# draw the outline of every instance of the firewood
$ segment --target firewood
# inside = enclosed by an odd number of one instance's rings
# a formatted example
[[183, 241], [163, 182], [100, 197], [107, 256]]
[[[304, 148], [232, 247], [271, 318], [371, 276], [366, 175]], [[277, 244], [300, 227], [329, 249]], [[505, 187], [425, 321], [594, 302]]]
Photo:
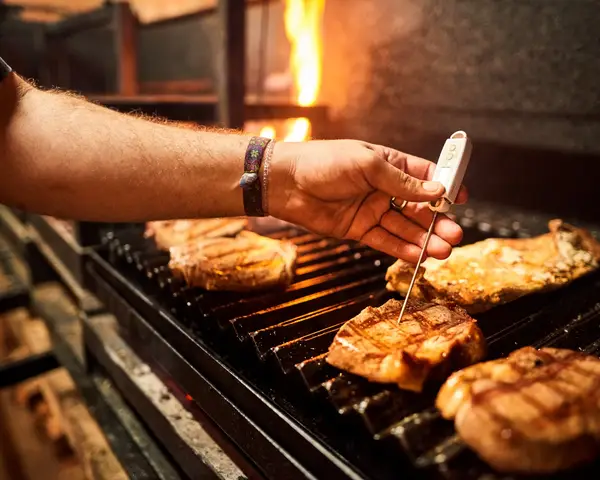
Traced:
[[[128, 477], [111, 450], [101, 430], [80, 398], [74, 383], [66, 370], [59, 368], [22, 384], [19, 393], [21, 401], [30, 401], [38, 394], [44, 399], [31, 405], [46, 436], [52, 440], [57, 450], [64, 454], [66, 441], [76, 455], [87, 478], [94, 480], [126, 480]], [[20, 356], [25, 351], [27, 355], [44, 353], [51, 348], [50, 336], [42, 320], [30, 317], [26, 311], [5, 314], [3, 320], [7, 331], [17, 339], [21, 346]]]

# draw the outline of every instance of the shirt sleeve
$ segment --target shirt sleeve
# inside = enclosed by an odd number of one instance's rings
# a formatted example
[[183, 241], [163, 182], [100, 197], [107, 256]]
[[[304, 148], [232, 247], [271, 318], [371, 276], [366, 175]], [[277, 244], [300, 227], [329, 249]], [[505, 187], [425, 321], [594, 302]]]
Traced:
[[0, 57], [0, 82], [1, 82], [12, 72], [12, 68]]

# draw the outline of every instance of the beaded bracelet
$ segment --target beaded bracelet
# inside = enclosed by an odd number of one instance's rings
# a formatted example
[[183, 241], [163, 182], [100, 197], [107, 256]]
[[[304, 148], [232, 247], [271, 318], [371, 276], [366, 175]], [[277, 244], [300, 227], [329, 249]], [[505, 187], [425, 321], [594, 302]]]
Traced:
[[275, 140], [272, 140], [267, 147], [265, 152], [263, 164], [262, 179], [262, 191], [263, 211], [265, 215], [269, 215], [268, 193], [269, 181], [269, 172], [270, 164], [274, 149], [275, 145]]
[[244, 166], [244, 173], [241, 178], [239, 184], [243, 191], [243, 198], [245, 214], [248, 216], [252, 216], [256, 217], [265, 215], [263, 207], [262, 188], [261, 182], [259, 178], [259, 174], [265, 151], [272, 139], [261, 137], [252, 137], [246, 151]]
[[12, 69], [0, 56], [0, 82], [4, 80], [12, 71]]

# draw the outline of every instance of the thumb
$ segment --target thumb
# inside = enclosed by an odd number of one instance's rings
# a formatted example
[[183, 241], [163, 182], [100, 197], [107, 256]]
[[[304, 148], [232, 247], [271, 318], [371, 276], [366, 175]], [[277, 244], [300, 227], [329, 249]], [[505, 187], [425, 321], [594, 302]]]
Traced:
[[414, 177], [389, 163], [379, 156], [377, 154], [370, 163], [365, 172], [367, 180], [371, 186], [391, 197], [397, 197], [401, 199], [416, 202], [422, 202], [435, 200], [441, 197], [445, 190], [444, 186], [439, 182], [425, 181]]

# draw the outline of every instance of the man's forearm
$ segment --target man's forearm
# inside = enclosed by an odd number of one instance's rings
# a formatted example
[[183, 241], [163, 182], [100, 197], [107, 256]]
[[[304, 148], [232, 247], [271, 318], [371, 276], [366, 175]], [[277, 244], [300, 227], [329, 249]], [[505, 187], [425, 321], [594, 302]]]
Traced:
[[[43, 92], [32, 87], [5, 68], [0, 78], [0, 202], [26, 210], [80, 220], [113, 221], [137, 221], [181, 218], [235, 216], [244, 214], [243, 196], [239, 184], [250, 137], [234, 133], [221, 133], [183, 128], [171, 123], [147, 120], [117, 113], [63, 93]], [[266, 183], [266, 203], [269, 214], [321, 234], [358, 241], [409, 262], [417, 262], [427, 228], [435, 217], [425, 202], [437, 201], [444, 194], [444, 185], [430, 180], [435, 169], [432, 163], [387, 147], [354, 140], [279, 142], [269, 151]], [[442, 214], [436, 223], [427, 250], [429, 257], [445, 259], [463, 235], [460, 227]], [[409, 202], [401, 212], [390, 208], [390, 197]], [[463, 190], [456, 203], [465, 202], [467, 193]]]
[[67, 94], [39, 91], [12, 74], [0, 85], [0, 101], [2, 108], [0, 147], [0, 202], [26, 210], [68, 218], [104, 221], [126, 221], [194, 217], [230, 216], [243, 214], [242, 194], [237, 182], [243, 172], [243, 160], [249, 137], [245, 136], [183, 128], [164, 122], [156, 122], [117, 113]]

